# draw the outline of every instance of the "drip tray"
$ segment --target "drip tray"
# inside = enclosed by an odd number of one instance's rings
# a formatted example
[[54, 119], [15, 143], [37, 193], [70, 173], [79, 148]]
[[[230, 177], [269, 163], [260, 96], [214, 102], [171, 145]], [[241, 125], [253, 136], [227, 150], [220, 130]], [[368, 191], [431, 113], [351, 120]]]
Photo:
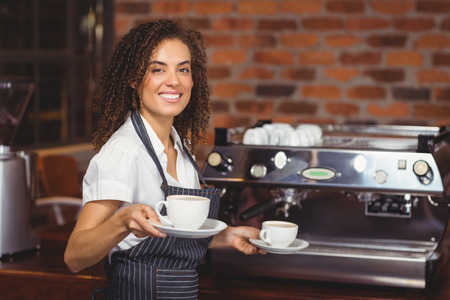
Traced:
[[326, 245], [310, 244], [310, 246], [302, 251], [302, 254], [327, 255], [328, 256], [356, 257], [365, 258], [397, 259], [415, 259], [424, 260], [432, 254], [432, 251], [424, 249], [387, 249], [364, 247], [342, 246], [334, 246]]
[[402, 245], [398, 246], [368, 245], [343, 245], [317, 244], [310, 241], [310, 246], [294, 254], [288, 255], [271, 254], [247, 256], [234, 250], [226, 249], [212, 249], [210, 257], [211, 266], [215, 272], [223, 273], [265, 277], [290, 278], [295, 279], [349, 283], [426, 289], [427, 282], [431, 282], [436, 272], [437, 261], [441, 256], [428, 247], [421, 248], [417, 245], [409, 246]]

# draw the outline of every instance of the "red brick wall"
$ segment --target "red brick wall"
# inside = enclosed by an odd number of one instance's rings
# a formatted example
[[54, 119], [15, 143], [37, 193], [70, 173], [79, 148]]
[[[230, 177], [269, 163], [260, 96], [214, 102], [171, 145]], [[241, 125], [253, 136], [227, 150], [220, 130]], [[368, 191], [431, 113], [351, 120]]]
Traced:
[[450, 1], [416, 0], [239, 0], [188, 1], [174, 0], [115, 0], [115, 26], [117, 39], [138, 23], [160, 18], [173, 18], [190, 22], [193, 26], [202, 31], [207, 40], [211, 97], [214, 114], [211, 123], [211, 133], [213, 127], [251, 125], [259, 119], [269, 119], [292, 122], [309, 122], [401, 124], [441, 125], [450, 123]]

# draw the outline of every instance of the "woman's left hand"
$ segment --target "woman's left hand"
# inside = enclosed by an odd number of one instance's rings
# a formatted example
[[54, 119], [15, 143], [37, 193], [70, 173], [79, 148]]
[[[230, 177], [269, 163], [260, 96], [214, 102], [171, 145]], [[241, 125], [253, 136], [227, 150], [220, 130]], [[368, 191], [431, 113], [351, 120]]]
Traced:
[[241, 252], [247, 255], [260, 254], [266, 254], [266, 252], [262, 250], [251, 244], [249, 240], [250, 238], [255, 239], [259, 238], [259, 234], [260, 230], [256, 228], [247, 226], [238, 226], [236, 227], [228, 226], [225, 230], [214, 236], [213, 240], [209, 248], [232, 247]]

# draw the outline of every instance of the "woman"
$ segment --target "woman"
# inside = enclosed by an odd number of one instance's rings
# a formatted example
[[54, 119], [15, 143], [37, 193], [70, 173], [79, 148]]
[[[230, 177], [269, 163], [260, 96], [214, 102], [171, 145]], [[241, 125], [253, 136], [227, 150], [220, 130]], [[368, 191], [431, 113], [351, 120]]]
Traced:
[[208, 218], [217, 218], [219, 190], [208, 187], [201, 188], [202, 177], [192, 157], [200, 140], [204, 141], [210, 114], [208, 89], [206, 75], [206, 56], [201, 34], [197, 31], [184, 28], [170, 19], [141, 25], [131, 30], [117, 46], [105, 71], [94, 99], [94, 112], [99, 114], [98, 129], [94, 134], [94, 146], [101, 151], [91, 160], [83, 182], [83, 208], [68, 243], [65, 254], [65, 262], [71, 271], [78, 272], [96, 263], [106, 256], [105, 268], [109, 283], [106, 292], [106, 299], [159, 299], [166, 298], [197, 299], [197, 276], [196, 269], [208, 248], [231, 246], [246, 254], [255, 254], [261, 252], [247, 240], [258, 237], [260, 230], [250, 227], [230, 227], [213, 237], [198, 239], [167, 236], [149, 223], [161, 224], [153, 208], [156, 203], [171, 194], [193, 194], [211, 198], [211, 206]]

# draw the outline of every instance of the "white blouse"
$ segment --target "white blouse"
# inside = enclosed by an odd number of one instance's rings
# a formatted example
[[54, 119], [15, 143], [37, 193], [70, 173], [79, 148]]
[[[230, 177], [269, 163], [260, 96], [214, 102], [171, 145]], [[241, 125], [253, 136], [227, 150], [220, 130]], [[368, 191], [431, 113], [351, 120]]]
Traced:
[[[83, 203], [99, 200], [118, 200], [123, 201], [121, 208], [133, 204], [146, 204], [153, 207], [159, 201], [165, 199], [164, 193], [161, 189], [162, 179], [154, 162], [136, 133], [129, 115], [124, 123], [110, 138], [90, 162], [83, 181]], [[141, 116], [151, 142], [157, 156], [164, 171], [165, 176], [169, 185], [187, 188], [200, 188], [200, 185], [197, 172], [188, 157], [189, 153], [183, 151], [182, 142], [174, 127], [170, 133], [175, 143], [175, 148], [178, 152], [176, 166], [178, 182], [167, 172], [167, 155], [163, 152], [165, 148], [148, 122]], [[130, 233], [126, 238], [117, 245], [111, 252], [129, 249], [143, 240]]]

